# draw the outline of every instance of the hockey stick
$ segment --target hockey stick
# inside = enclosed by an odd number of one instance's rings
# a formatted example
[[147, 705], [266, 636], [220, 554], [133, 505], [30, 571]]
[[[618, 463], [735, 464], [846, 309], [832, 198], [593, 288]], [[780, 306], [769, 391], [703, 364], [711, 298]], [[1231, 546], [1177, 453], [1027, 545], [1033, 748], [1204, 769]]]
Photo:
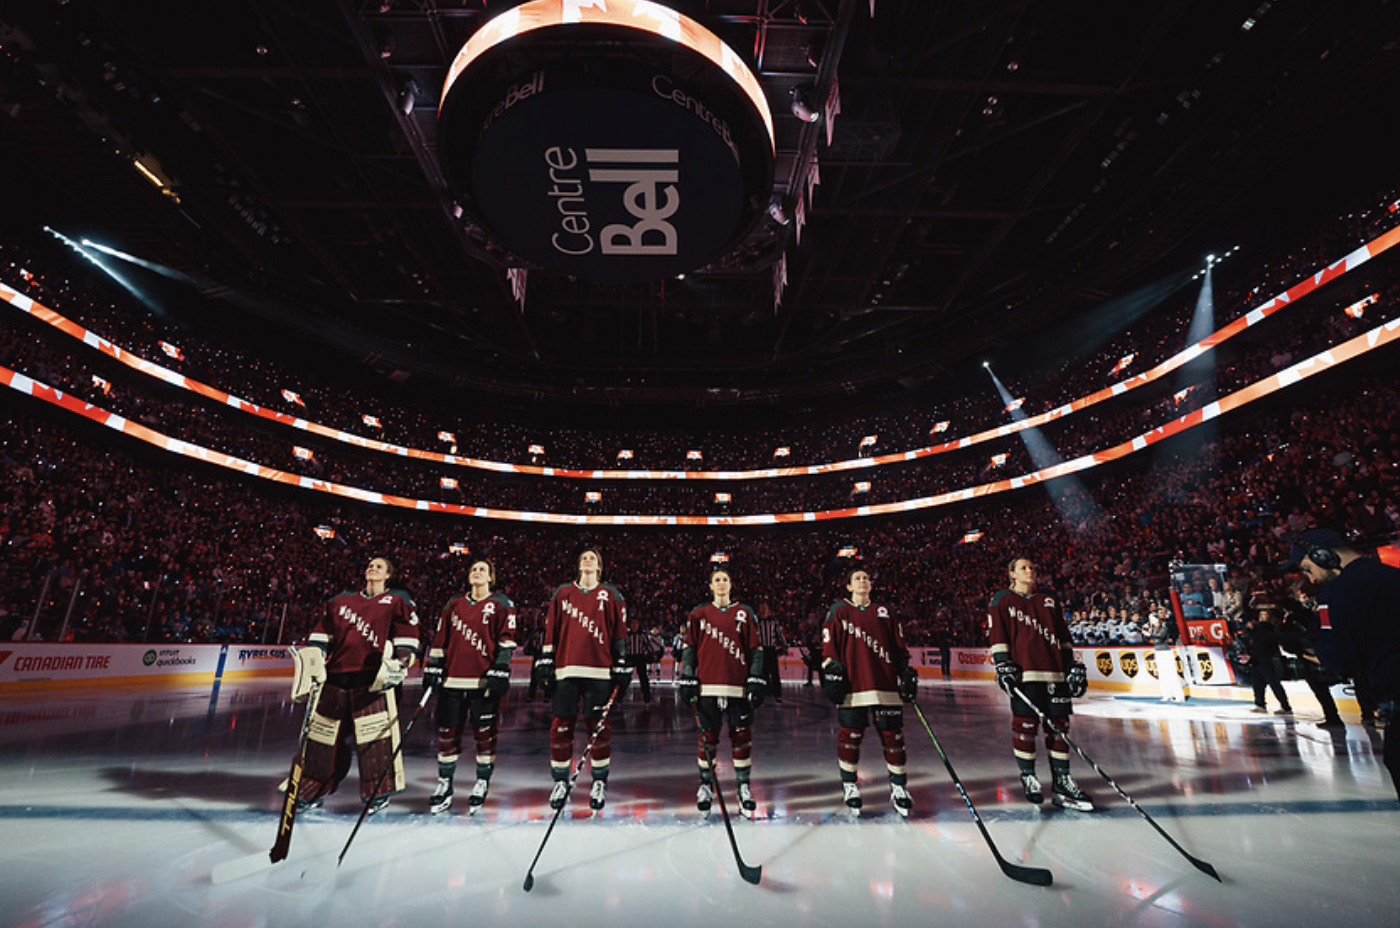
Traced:
[[603, 708], [597, 724], [571, 777], [566, 782], [566, 789], [564, 800], [555, 811], [548, 828], [524, 879], [523, 888], [526, 892], [531, 891], [534, 885], [533, 871], [539, 860], [545, 846], [563, 810], [567, 805], [568, 798], [592, 752], [596, 740], [602, 731], [615, 700], [624, 688], [620, 685], [614, 687], [609, 699]]
[[1011, 879], [1031, 885], [1048, 886], [1052, 884], [1053, 876], [1049, 869], [1023, 866], [1011, 863], [1001, 855], [968, 795], [963, 785], [917, 702], [912, 702], [914, 709], [930, 737], [959, 793], [1003, 873]]
[[1164, 838], [1196, 868], [1219, 882], [1223, 881], [1213, 866], [1207, 862], [1191, 855], [1174, 839], [1130, 796], [1058, 726], [1037, 706], [1028, 699], [1013, 682], [1010, 686], [1010, 691], [1037, 714], [1048, 729], [1067, 743], [1089, 765]]
[[701, 743], [710, 772], [710, 778], [720, 809], [722, 818], [741, 878], [750, 884], [757, 885], [761, 880], [762, 867], [749, 865], [745, 863], [740, 854], [718, 780], [718, 768], [709, 746], [704, 737], [697, 701], [693, 708]]
[[379, 791], [388, 775], [394, 768], [395, 763], [404, 746], [407, 742], [407, 738], [434, 691], [433, 687], [424, 685], [421, 699], [399, 739], [399, 743], [391, 755], [387, 764], [375, 785], [368, 799], [364, 800], [364, 806], [351, 833], [337, 859], [337, 869], [342, 862], [360, 828], [364, 822], [374, 802], [379, 797]]
[[[305, 751], [313, 714], [318, 703], [322, 682], [313, 680], [299, 739], [297, 752], [293, 758], [284, 795], [275, 843], [269, 852], [270, 863], [278, 863], [287, 857], [299, 799]], [[294, 654], [296, 650], [288, 649]]]
[[[218, 885], [240, 879], [270, 868], [288, 856], [291, 836], [298, 806], [306, 743], [308, 738], [311, 718], [319, 699], [322, 681], [313, 681], [299, 738], [297, 751], [293, 758], [285, 789], [274, 846], [267, 854], [256, 853], [217, 864], [211, 870], [211, 884]], [[288, 648], [291, 655], [296, 653], [296, 648]]]

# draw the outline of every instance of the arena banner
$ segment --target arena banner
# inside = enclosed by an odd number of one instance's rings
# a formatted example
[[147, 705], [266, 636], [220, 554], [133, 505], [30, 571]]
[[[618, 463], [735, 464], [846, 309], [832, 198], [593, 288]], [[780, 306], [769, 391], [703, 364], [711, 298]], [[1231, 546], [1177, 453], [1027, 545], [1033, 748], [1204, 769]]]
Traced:
[[292, 664], [286, 647], [278, 645], [158, 644], [83, 644], [32, 642], [11, 642], [0, 645], [0, 692], [73, 688], [89, 686], [194, 686], [250, 677], [291, 675]]
[[[1131, 690], [1142, 688], [1155, 694], [1159, 690], [1160, 655], [1171, 654], [1178, 678], [1186, 681], [1188, 672], [1182, 647], [1159, 653], [1149, 646], [1085, 646], [1074, 647], [1074, 654], [1087, 668], [1090, 687]], [[1200, 680], [1190, 685], [1221, 686], [1237, 685], [1232, 668], [1220, 647], [1197, 647], [1192, 650]], [[995, 675], [990, 650], [986, 648], [953, 648], [950, 666], [953, 677], [974, 677], [992, 679]], [[923, 676], [937, 676], [940, 665], [938, 650], [933, 648], [911, 648], [915, 665], [925, 668]]]

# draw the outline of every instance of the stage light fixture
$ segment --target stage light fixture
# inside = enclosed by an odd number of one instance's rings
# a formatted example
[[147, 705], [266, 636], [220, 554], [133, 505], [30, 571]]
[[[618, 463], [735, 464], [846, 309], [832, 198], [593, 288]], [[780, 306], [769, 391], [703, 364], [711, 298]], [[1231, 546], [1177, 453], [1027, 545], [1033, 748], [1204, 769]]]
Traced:
[[794, 87], [792, 94], [791, 110], [794, 116], [807, 123], [815, 123], [820, 117], [820, 113], [808, 106], [800, 89]]

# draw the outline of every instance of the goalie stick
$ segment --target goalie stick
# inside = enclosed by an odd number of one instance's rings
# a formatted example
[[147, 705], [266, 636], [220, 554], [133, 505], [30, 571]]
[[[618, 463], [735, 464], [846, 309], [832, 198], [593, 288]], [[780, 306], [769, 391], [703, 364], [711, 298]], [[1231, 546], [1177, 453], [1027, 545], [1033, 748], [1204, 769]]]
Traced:
[[[312, 681], [312, 690], [308, 698], [297, 750], [291, 765], [274, 844], [269, 853], [270, 861], [275, 864], [287, 857], [298, 804], [305, 752], [312, 716], [316, 708], [321, 690], [322, 681]], [[294, 655], [296, 650], [289, 647], [289, 653]]]
[[710, 781], [720, 808], [721, 815], [741, 878], [750, 884], [757, 885], [761, 880], [762, 867], [749, 865], [745, 863], [740, 854], [719, 783], [717, 765], [711, 752], [709, 744], [705, 741], [697, 704], [692, 706], [705, 755], [710, 772]]
[[590, 756], [597, 738], [602, 731], [615, 700], [622, 691], [623, 686], [615, 686], [608, 701], [603, 708], [601, 715], [572, 775], [566, 782], [566, 789], [564, 800], [555, 811], [547, 830], [525, 877], [523, 886], [524, 892], [530, 892], [534, 885], [533, 871], [539, 860], [552, 832], [583, 769]]
[[926, 731], [929, 735], [951, 778], [1003, 873], [1011, 879], [1031, 885], [1048, 886], [1052, 884], [1053, 876], [1049, 869], [1022, 866], [1009, 862], [1001, 855], [968, 795], [962, 783], [917, 702], [911, 702]]
[[1058, 726], [1037, 706], [1028, 699], [1013, 682], [1010, 686], [1010, 691], [1037, 714], [1047, 728], [1062, 739], [1090, 766], [1164, 838], [1196, 868], [1219, 882], [1223, 881], [1214, 867], [1209, 863], [1190, 854], [1174, 839], [1129, 795]]

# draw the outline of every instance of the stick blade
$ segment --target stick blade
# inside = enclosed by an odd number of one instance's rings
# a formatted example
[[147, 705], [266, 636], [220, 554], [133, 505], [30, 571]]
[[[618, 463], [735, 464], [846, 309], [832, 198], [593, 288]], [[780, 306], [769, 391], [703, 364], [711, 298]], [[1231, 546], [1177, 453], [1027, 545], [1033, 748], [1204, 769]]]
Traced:
[[523, 884], [523, 888], [525, 892], [530, 892], [534, 885], [534, 879], [533, 874], [527, 874]]
[[1042, 868], [1020, 866], [998, 857], [998, 861], [1004, 874], [1012, 879], [1029, 885], [1042, 886], [1051, 886], [1053, 881], [1053, 876], [1050, 870]]
[[1212, 865], [1198, 858], [1187, 855], [1191, 863], [1199, 870], [1223, 884], [1223, 880]]
[[742, 879], [753, 885], [758, 885], [761, 879], [762, 869], [761, 865], [757, 866], [751, 866], [741, 862], [739, 866], [739, 871]]

